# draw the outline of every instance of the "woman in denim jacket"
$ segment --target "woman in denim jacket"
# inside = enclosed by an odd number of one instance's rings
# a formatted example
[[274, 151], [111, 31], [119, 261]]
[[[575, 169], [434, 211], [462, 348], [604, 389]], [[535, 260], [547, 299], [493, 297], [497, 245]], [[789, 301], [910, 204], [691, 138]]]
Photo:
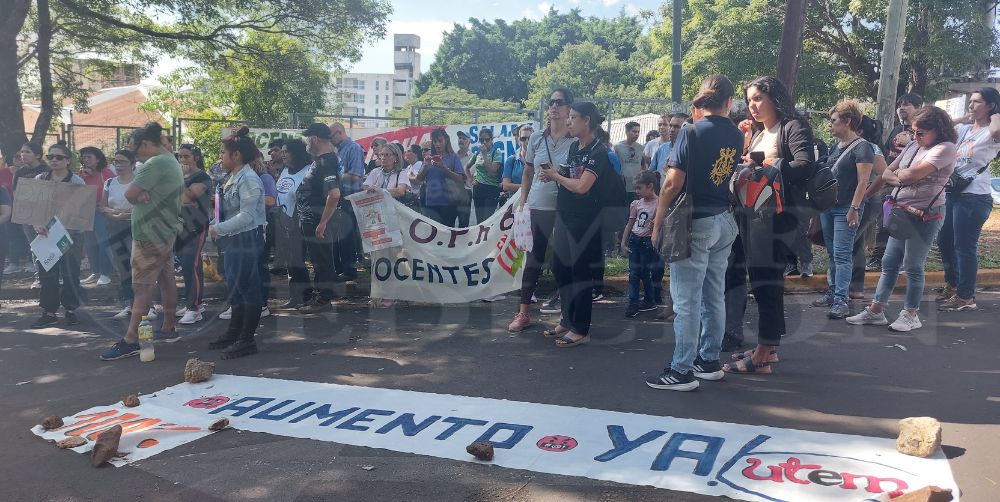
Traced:
[[224, 184], [217, 189], [217, 207], [216, 220], [209, 230], [212, 237], [225, 257], [224, 275], [229, 289], [232, 313], [227, 331], [209, 345], [209, 349], [223, 349], [222, 359], [237, 358], [257, 352], [254, 336], [265, 300], [262, 296], [262, 282], [260, 262], [264, 243], [265, 210], [263, 185], [260, 178], [250, 165], [259, 153], [254, 143], [248, 136], [248, 129], [244, 126], [234, 135], [222, 141], [221, 162], [228, 175]]

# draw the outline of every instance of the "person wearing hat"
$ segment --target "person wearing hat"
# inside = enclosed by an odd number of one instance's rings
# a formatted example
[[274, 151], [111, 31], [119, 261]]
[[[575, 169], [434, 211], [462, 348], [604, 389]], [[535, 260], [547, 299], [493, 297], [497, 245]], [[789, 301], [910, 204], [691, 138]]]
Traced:
[[301, 313], [317, 313], [330, 310], [334, 292], [332, 287], [335, 273], [332, 241], [333, 231], [327, 227], [338, 207], [341, 196], [338, 172], [339, 160], [332, 141], [333, 133], [327, 125], [320, 123], [313, 123], [302, 134], [306, 142], [308, 152], [315, 158], [313, 169], [303, 178], [296, 191], [296, 210], [307, 254], [313, 265], [315, 292], [306, 304], [299, 309]]

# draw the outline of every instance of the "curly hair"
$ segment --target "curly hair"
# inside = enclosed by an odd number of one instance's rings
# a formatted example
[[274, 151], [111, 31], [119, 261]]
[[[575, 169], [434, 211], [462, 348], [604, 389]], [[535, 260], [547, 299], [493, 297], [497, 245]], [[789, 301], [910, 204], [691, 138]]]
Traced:
[[915, 115], [912, 120], [914, 129], [920, 129], [926, 131], [934, 131], [936, 134], [936, 144], [944, 142], [956, 143], [958, 139], [957, 134], [952, 120], [947, 111], [935, 106], [923, 106]]
[[[801, 118], [799, 113], [795, 108], [794, 102], [785, 85], [776, 76], [761, 76], [752, 81], [744, 87], [744, 96], [748, 106], [750, 101], [745, 98], [750, 88], [755, 88], [760, 92], [768, 96], [774, 103], [775, 110], [779, 120], [796, 120]], [[810, 126], [807, 120], [800, 120], [806, 128]]]

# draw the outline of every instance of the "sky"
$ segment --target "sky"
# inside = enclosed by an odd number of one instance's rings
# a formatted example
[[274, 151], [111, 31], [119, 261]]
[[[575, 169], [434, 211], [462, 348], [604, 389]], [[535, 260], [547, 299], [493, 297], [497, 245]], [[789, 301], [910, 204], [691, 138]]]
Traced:
[[582, 15], [606, 18], [615, 17], [624, 9], [626, 13], [637, 14], [640, 9], [657, 9], [662, 0], [558, 0], [539, 2], [534, 0], [480, 1], [456, 0], [435, 0], [431, 2], [412, 0], [391, 0], [394, 10], [389, 19], [386, 39], [364, 47], [362, 60], [348, 67], [349, 71], [369, 73], [393, 73], [392, 53], [393, 49], [392, 35], [396, 33], [412, 33], [421, 37], [420, 55], [422, 71], [427, 71], [444, 36], [444, 32], [452, 29], [455, 23], [464, 24], [472, 17], [491, 20], [502, 19], [509, 21], [525, 18], [540, 19], [553, 7], [560, 12], [567, 12], [573, 8], [581, 8]]
[[[656, 10], [663, 0], [554, 0], [539, 2], [535, 0], [390, 0], [394, 12], [389, 16], [386, 39], [364, 46], [362, 60], [347, 67], [349, 71], [361, 73], [393, 73], [393, 33], [412, 33], [421, 37], [420, 55], [422, 71], [427, 71], [444, 36], [444, 32], [451, 29], [455, 23], [466, 24], [470, 17], [489, 20], [502, 19], [509, 21], [525, 18], [540, 19], [553, 7], [560, 12], [567, 12], [573, 8], [581, 8], [582, 15], [609, 18], [617, 16], [624, 8], [625, 13], [636, 14], [641, 9]], [[167, 61], [157, 67], [148, 80], [153, 81], [184, 63], [180, 61]]]

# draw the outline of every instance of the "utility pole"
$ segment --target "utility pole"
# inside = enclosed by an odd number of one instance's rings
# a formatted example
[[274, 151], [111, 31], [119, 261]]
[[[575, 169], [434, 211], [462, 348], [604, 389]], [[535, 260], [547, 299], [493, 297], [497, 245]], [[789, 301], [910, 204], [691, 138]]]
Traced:
[[673, 0], [672, 39], [673, 58], [671, 78], [671, 100], [675, 103], [682, 103], [682, 73], [681, 50], [682, 9], [682, 0]]
[[777, 62], [777, 76], [787, 88], [789, 95], [794, 98], [797, 75], [797, 71], [802, 50], [803, 36], [807, 0], [787, 0], [786, 9]]
[[877, 118], [883, 124], [883, 131], [882, 144], [886, 142], [894, 124], [896, 91], [897, 91], [905, 39], [905, 29], [907, 16], [908, 0], [890, 0], [888, 5], [885, 35], [880, 67], [881, 71], [877, 94], [878, 108]]

